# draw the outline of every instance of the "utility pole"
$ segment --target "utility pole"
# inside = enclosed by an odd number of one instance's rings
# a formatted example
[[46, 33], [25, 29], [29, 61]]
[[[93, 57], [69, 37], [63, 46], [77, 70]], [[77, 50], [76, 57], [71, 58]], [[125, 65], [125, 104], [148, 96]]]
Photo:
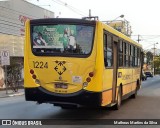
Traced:
[[153, 75], [155, 75], [155, 66], [154, 62], [155, 58], [155, 49], [156, 49], [155, 45], [159, 43], [157, 42], [158, 43], [154, 43], [154, 47], [153, 51], [154, 49], [153, 54]]
[[91, 9], [89, 9], [89, 17], [91, 17]]
[[155, 43], [154, 43], [153, 56], [153, 75], [155, 75], [155, 68], [154, 64], [155, 54]]
[[141, 35], [138, 35], [138, 40], [137, 40], [139, 44], [139, 41], [141, 41], [140, 36]]

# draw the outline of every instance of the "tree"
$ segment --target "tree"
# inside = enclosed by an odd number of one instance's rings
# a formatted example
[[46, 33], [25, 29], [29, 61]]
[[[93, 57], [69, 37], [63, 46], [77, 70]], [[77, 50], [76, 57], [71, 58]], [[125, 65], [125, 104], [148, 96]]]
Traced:
[[156, 74], [158, 73], [159, 75], [160, 71], [160, 56], [155, 56], [154, 62], [154, 66]]
[[146, 53], [146, 60], [147, 58], [146, 62], [149, 66], [153, 60], [153, 53], [149, 51]]

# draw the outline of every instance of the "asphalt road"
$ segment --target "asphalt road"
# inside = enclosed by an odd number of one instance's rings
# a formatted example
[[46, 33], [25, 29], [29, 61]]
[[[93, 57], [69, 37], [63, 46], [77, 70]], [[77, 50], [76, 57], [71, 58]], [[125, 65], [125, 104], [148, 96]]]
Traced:
[[[0, 119], [71, 119], [70, 121], [72, 124], [72, 119], [160, 119], [160, 88], [160, 76], [156, 76], [153, 78], [148, 78], [147, 81], [143, 81], [142, 83], [142, 87], [138, 93], [138, 95], [136, 99], [128, 99], [124, 101], [123, 102], [121, 107], [120, 110], [116, 111], [110, 109], [90, 108], [82, 108], [67, 110], [61, 109], [60, 107], [56, 107], [50, 104], [42, 104], [38, 105], [34, 102], [25, 101], [24, 95], [22, 96], [11, 97], [3, 98], [0, 99]], [[69, 126], [67, 124], [67, 127], [74, 127], [73, 125]], [[117, 127], [122, 127], [122, 125], [121, 125]], [[133, 126], [128, 126], [128, 128], [129, 128]], [[160, 124], [159, 126], [156, 127], [160, 127]], [[78, 128], [81, 126], [77, 127]]]

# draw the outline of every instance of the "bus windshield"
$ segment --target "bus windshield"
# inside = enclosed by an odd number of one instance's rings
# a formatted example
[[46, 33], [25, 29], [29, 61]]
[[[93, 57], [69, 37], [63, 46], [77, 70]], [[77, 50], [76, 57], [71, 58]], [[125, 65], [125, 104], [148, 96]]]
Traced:
[[68, 55], [87, 55], [91, 53], [92, 46], [93, 44], [94, 28], [93, 26], [83, 25], [77, 25], [58, 24], [54, 25], [33, 25], [31, 30], [32, 32], [32, 50], [34, 54], [41, 55], [61, 55], [59, 56]]

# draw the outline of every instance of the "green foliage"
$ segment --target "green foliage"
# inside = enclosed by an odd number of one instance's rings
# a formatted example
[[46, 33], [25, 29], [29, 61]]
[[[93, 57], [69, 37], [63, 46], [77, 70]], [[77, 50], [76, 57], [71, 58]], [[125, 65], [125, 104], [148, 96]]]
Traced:
[[153, 56], [152, 52], [148, 51], [146, 54], [147, 61], [146, 62], [147, 64], [151, 64], [151, 63], [153, 60]]
[[154, 60], [154, 65], [155, 69], [160, 69], [160, 56], [156, 56]]

